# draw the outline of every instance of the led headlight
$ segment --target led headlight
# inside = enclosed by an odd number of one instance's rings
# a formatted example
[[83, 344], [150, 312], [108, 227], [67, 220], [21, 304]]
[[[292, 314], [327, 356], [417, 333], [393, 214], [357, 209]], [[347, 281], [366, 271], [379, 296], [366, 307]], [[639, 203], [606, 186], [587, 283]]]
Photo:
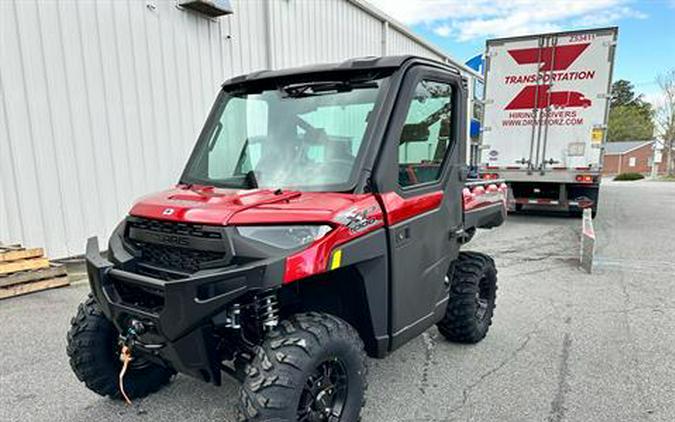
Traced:
[[289, 225], [285, 226], [243, 226], [237, 227], [238, 234], [246, 238], [264, 243], [271, 246], [284, 249], [294, 249], [308, 244], [321, 238], [331, 230], [331, 227], [327, 225]]

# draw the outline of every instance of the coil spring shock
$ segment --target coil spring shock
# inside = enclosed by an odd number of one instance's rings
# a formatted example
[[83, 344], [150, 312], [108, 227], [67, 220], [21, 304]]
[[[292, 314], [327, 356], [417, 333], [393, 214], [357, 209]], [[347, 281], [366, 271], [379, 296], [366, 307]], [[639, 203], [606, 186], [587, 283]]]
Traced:
[[271, 293], [256, 299], [256, 304], [258, 319], [262, 326], [264, 331], [269, 331], [273, 329], [278, 325], [279, 317], [279, 306], [277, 297], [275, 293]]

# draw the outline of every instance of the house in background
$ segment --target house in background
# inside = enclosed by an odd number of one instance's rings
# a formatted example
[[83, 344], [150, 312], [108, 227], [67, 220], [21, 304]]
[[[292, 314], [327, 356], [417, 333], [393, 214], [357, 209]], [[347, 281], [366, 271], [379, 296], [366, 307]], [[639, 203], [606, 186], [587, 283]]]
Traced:
[[639, 173], [647, 175], [652, 172], [652, 167], [655, 157], [658, 174], [665, 174], [667, 165], [667, 160], [659, 150], [655, 155], [654, 147], [658, 148], [657, 142], [653, 140], [649, 141], [638, 141], [610, 142], [605, 145], [605, 149], [603, 165], [603, 175], [613, 175], [621, 173]]

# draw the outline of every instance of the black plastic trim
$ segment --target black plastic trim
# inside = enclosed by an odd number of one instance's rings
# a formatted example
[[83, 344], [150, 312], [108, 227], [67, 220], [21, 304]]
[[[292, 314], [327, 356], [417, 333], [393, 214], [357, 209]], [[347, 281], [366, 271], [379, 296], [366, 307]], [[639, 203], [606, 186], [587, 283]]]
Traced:
[[[252, 264], [216, 270], [205, 270], [185, 278], [168, 281], [115, 268], [113, 263], [101, 256], [96, 237], [87, 240], [86, 263], [91, 290], [105, 315], [122, 334], [127, 333], [129, 319], [138, 319], [153, 327], [156, 332], [156, 339], [162, 346], [157, 352], [178, 371], [218, 384], [221, 376], [218, 362], [212, 355], [215, 348], [208, 344], [212, 337], [209, 333], [211, 317], [224, 310], [236, 300], [248, 292], [262, 291], [281, 285], [285, 256], [256, 261]], [[124, 301], [114, 284], [120, 282], [151, 290], [154, 295], [162, 298], [163, 303], [159, 310], [149, 310]]]
[[506, 220], [506, 208], [502, 202], [500, 202], [464, 212], [464, 226], [465, 230], [476, 228], [492, 228], [500, 225]]

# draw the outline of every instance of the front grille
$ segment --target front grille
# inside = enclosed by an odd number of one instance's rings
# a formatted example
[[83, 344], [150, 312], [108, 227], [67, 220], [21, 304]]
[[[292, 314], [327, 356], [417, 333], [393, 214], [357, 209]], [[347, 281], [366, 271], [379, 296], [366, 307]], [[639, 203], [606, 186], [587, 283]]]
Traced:
[[170, 247], [143, 242], [135, 242], [142, 255], [142, 260], [156, 266], [171, 268], [192, 273], [200, 270], [207, 266], [206, 264], [224, 260], [225, 254], [221, 253], [174, 247]]
[[128, 218], [128, 227], [156, 232], [201, 238], [212, 238], [210, 239], [222, 238], [222, 233], [219, 227], [184, 223], [178, 223], [167, 221], [153, 220], [134, 217]]
[[135, 217], [130, 217], [127, 221], [126, 240], [137, 253], [139, 263], [189, 273], [193, 273], [204, 269], [227, 265], [229, 256], [223, 227], [154, 220]]

